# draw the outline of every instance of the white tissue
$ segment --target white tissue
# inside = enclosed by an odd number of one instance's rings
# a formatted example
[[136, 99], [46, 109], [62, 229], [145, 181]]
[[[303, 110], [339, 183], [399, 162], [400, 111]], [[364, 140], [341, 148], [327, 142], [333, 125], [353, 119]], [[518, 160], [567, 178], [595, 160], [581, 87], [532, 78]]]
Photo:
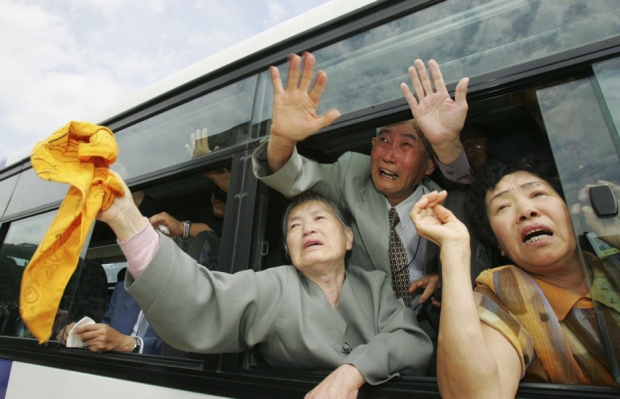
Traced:
[[91, 324], [96, 324], [92, 319], [88, 317], [84, 317], [73, 326], [68, 335], [67, 340], [66, 347], [82, 347], [87, 346], [83, 342], [80, 335], [75, 333], [75, 330], [79, 327]]

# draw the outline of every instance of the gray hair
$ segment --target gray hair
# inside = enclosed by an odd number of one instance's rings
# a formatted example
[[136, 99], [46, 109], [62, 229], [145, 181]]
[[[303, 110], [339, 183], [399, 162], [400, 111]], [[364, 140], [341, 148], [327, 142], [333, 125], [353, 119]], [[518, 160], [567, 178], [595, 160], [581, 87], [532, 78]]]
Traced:
[[417, 132], [418, 136], [422, 142], [430, 158], [434, 159], [435, 154], [433, 149], [430, 143], [424, 134], [424, 133], [415, 119], [410, 119], [405, 121], [399, 122], [391, 125], [383, 126], [376, 128], [376, 136], [380, 136], [379, 135], [382, 129], [386, 127], [400, 125], [404, 124], [408, 124]]

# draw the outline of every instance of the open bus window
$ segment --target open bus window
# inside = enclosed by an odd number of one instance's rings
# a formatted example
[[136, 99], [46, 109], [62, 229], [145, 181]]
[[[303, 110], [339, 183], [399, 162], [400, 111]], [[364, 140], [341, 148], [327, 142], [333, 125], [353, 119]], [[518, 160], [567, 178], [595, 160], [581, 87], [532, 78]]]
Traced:
[[583, 264], [589, 279], [596, 317], [600, 331], [595, 331], [596, 338], [605, 349], [607, 356], [602, 361], [608, 363], [616, 381], [620, 381], [618, 362], [620, 358], [620, 345], [617, 340], [620, 329], [620, 238], [620, 217], [613, 212], [596, 214], [592, 196], [588, 195], [592, 185], [605, 185], [607, 199], [601, 198], [608, 205], [620, 198], [620, 141], [617, 128], [618, 91], [620, 87], [620, 63], [615, 59], [596, 64], [594, 70], [596, 74], [592, 77], [566, 82], [538, 90], [537, 96], [558, 168], [566, 200], [571, 212], [574, 233], [578, 237], [583, 256]]
[[[13, 222], [8, 227], [4, 241], [0, 247], [0, 335], [9, 336], [32, 337], [21, 319], [18, 308], [22, 275], [25, 269], [35, 252], [47, 229], [55, 216], [56, 212], [50, 212]], [[62, 301], [60, 308], [68, 306], [68, 302]], [[59, 316], [63, 317], [64, 313], [59, 311]]]
[[[173, 241], [200, 264], [212, 270], [218, 270], [219, 247], [225, 213], [230, 177], [230, 165], [224, 165], [215, 169], [179, 177], [151, 186], [134, 189], [132, 193], [135, 202], [144, 216], [149, 217], [156, 229]], [[125, 290], [123, 281], [126, 270], [126, 260], [111, 229], [105, 224], [97, 222], [87, 251], [85, 265], [76, 281], [77, 285], [75, 297], [67, 320], [68, 324], [76, 322], [86, 315], [98, 323], [106, 324], [124, 336], [132, 336], [138, 334], [141, 314], [139, 306]], [[188, 353], [174, 348], [158, 337], [153, 329], [148, 326], [143, 333], [143, 345], [140, 353], [159, 356], [204, 360], [206, 369], [217, 367], [217, 357]], [[99, 292], [99, 283], [95, 291], [93, 274], [95, 270], [102, 279], [103, 295], [91, 295], [87, 298], [80, 296], [80, 292]], [[101, 298], [106, 298], [102, 312], [89, 312], [88, 309], [98, 309]], [[189, 222], [187, 231], [183, 224]]]

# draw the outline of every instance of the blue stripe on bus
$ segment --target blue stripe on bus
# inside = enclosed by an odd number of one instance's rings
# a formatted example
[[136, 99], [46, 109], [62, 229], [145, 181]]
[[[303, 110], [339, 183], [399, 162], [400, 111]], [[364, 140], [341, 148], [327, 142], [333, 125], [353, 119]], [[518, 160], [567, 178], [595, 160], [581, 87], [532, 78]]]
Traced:
[[0, 359], [0, 399], [6, 399], [6, 394], [8, 387], [8, 383], [11, 369], [12, 365], [12, 361], [3, 359]]

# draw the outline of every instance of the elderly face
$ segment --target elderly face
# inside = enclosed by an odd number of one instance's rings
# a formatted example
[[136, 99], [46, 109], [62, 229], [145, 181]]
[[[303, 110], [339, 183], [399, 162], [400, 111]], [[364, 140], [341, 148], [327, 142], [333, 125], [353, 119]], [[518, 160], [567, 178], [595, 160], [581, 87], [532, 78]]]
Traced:
[[346, 252], [352, 248], [353, 235], [350, 228], [345, 228], [333, 211], [330, 206], [320, 201], [308, 201], [297, 206], [290, 212], [287, 223], [287, 232], [286, 239], [289, 255], [294, 266], [302, 272], [312, 269], [317, 269], [322, 265], [335, 265], [344, 269], [344, 260]]
[[572, 231], [568, 209], [564, 201], [549, 184], [537, 176], [527, 172], [517, 172], [503, 177], [494, 189], [488, 192], [485, 200], [487, 212], [491, 226], [503, 255], [507, 256], [518, 266], [530, 273], [537, 275], [547, 275], [561, 269], [578, 256], [577, 243]]
[[379, 135], [372, 140], [371, 163], [371, 176], [375, 186], [388, 200], [392, 206], [397, 205], [411, 195], [417, 186], [426, 175], [430, 175], [435, 170], [435, 165], [424, 146], [419, 134], [409, 122], [399, 124], [381, 128]]

